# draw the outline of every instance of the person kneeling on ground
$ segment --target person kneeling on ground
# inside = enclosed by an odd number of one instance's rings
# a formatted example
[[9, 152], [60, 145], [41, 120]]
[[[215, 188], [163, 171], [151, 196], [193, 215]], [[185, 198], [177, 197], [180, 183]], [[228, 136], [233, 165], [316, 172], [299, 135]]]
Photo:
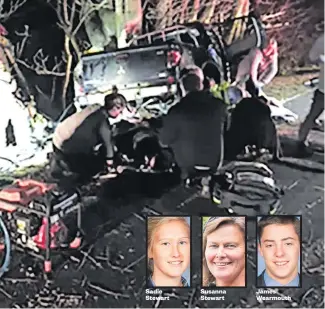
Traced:
[[67, 180], [67, 185], [73, 186], [72, 182], [83, 183], [87, 181], [95, 175], [106, 168], [111, 171], [113, 165], [114, 147], [112, 139], [110, 119], [119, 117], [126, 105], [126, 100], [122, 95], [114, 93], [106, 96], [104, 106], [96, 104], [87, 107], [81, 111], [72, 115], [59, 124], [54, 133], [53, 140], [53, 154], [50, 166], [50, 176], [61, 181]]
[[[161, 147], [159, 140], [155, 132], [154, 128], [151, 127], [149, 123], [144, 122], [136, 126], [130, 127], [130, 125], [123, 131], [116, 134], [114, 139], [115, 146], [118, 150], [118, 153], [123, 154], [120, 158], [121, 163], [117, 159], [115, 163], [119, 166], [119, 162], [121, 165], [130, 165], [136, 168], [141, 168], [148, 171], [153, 170], [162, 172], [170, 169], [173, 165], [173, 158], [168, 148]], [[126, 123], [121, 123], [125, 127]]]
[[230, 126], [225, 135], [225, 156], [227, 160], [233, 160], [237, 158], [237, 156], [246, 152], [247, 147], [256, 148], [256, 155], [251, 154], [253, 158], [270, 156], [270, 153], [274, 159], [279, 158], [280, 146], [276, 128], [272, 120], [270, 108], [262, 98], [256, 98], [245, 98], [240, 101], [231, 112], [231, 117]]
[[191, 69], [185, 74], [181, 80], [181, 87], [185, 95], [178, 104], [172, 107], [168, 114], [163, 119], [163, 124], [159, 134], [161, 143], [171, 148], [174, 154], [176, 162], [181, 171], [182, 180], [187, 181], [191, 180], [194, 176], [201, 173], [210, 175], [216, 171], [222, 163], [223, 159], [223, 130], [226, 117], [226, 104], [221, 100], [216, 98], [208, 91], [203, 90], [204, 75], [201, 69], [196, 67], [196, 70]]

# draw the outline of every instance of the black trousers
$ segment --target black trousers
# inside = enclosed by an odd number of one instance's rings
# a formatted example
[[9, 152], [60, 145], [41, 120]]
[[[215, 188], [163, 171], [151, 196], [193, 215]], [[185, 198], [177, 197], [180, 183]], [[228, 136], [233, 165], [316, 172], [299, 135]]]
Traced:
[[74, 187], [85, 183], [91, 180], [92, 177], [101, 171], [103, 171], [105, 167], [106, 159], [105, 154], [103, 146], [96, 152], [88, 154], [77, 154], [65, 153], [57, 149], [53, 144], [53, 153], [50, 162], [49, 176], [55, 181], [58, 182], [61, 187], [68, 188]]
[[304, 121], [301, 125], [299, 131], [299, 141], [301, 142], [305, 142], [307, 138], [309, 133], [315, 124], [317, 118], [321, 115], [324, 110], [324, 93], [318, 90], [318, 89], [314, 92], [313, 101], [310, 110]]
[[249, 79], [246, 83], [246, 91], [248, 92], [250, 92], [248, 93], [252, 95], [252, 97], [257, 97], [255, 98], [259, 97], [259, 89], [254, 83], [250, 77]]

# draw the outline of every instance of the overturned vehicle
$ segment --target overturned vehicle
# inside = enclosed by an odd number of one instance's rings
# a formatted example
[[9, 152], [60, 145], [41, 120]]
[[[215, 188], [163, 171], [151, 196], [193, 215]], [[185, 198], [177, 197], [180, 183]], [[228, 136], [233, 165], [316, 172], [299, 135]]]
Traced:
[[[128, 101], [133, 102], [136, 106], [156, 114], [158, 109], [161, 113], [165, 113], [168, 109], [180, 96], [179, 80], [181, 70], [186, 66], [194, 64], [204, 69], [208, 67], [208, 73], [219, 84], [233, 82], [237, 63], [253, 48], [263, 46], [266, 39], [263, 27], [255, 17], [249, 16], [230, 20], [221, 24], [213, 25], [204, 25], [198, 22], [175, 26], [136, 37], [131, 40], [128, 47], [111, 52], [101, 52], [83, 56], [75, 71], [75, 87], [76, 105], [81, 106], [102, 102], [105, 95], [115, 90], [124, 95]], [[243, 30], [238, 37], [227, 42], [224, 38], [229, 37], [229, 30], [237, 22], [243, 24]]]

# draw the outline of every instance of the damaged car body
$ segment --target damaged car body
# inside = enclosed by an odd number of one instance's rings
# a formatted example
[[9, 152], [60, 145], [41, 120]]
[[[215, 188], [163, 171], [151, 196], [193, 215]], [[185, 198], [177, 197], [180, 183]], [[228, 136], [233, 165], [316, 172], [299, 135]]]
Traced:
[[[262, 46], [266, 38], [263, 26], [254, 16], [246, 16], [226, 21], [220, 24], [207, 25], [197, 22], [174, 26], [135, 37], [129, 41], [128, 47], [109, 52], [101, 52], [82, 56], [80, 62], [77, 66], [74, 73], [75, 95], [75, 104], [80, 107], [95, 103], [101, 103], [105, 95], [116, 89], [131, 102], [144, 103], [149, 99], [155, 98], [155, 105], [159, 100], [163, 105], [165, 97], [177, 100], [180, 96], [179, 81], [181, 69], [192, 64], [202, 67], [206, 62], [212, 62], [220, 75], [221, 82], [225, 81], [231, 83], [234, 79], [234, 66], [253, 48]], [[240, 22], [243, 26], [240, 36], [234, 37], [229, 42], [228, 38], [232, 25]]]

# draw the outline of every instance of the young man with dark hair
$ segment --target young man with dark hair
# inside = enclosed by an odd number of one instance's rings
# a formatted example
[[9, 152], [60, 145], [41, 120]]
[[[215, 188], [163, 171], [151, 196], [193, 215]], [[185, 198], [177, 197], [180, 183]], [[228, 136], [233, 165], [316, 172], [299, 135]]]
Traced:
[[267, 216], [261, 218], [258, 222], [258, 249], [265, 262], [265, 270], [260, 275], [257, 280], [257, 287], [274, 287], [279, 287], [283, 286], [290, 287], [299, 287], [301, 284], [300, 280], [299, 267], [300, 247], [301, 237], [300, 220], [295, 216]]
[[170, 147], [174, 154], [176, 162], [181, 171], [182, 179], [184, 180], [188, 179], [197, 171], [208, 170], [212, 172], [216, 171], [223, 161], [223, 130], [226, 117], [226, 106], [223, 101], [217, 99], [208, 91], [203, 90], [204, 75], [201, 69], [190, 67], [181, 80], [181, 86], [184, 96], [179, 103], [172, 107], [168, 114], [163, 119], [163, 125], [160, 134], [160, 139], [163, 144]]
[[69, 174], [69, 182], [71, 177], [78, 182], [87, 180], [105, 168], [105, 165], [110, 168], [113, 164], [114, 150], [113, 145], [111, 127], [111, 120], [116, 119], [122, 112], [126, 106], [127, 102], [123, 95], [114, 93], [106, 96], [104, 106], [96, 104], [87, 107], [81, 111], [70, 116], [57, 126], [53, 138], [53, 156], [51, 161], [50, 172], [51, 176], [55, 178], [64, 178]]

